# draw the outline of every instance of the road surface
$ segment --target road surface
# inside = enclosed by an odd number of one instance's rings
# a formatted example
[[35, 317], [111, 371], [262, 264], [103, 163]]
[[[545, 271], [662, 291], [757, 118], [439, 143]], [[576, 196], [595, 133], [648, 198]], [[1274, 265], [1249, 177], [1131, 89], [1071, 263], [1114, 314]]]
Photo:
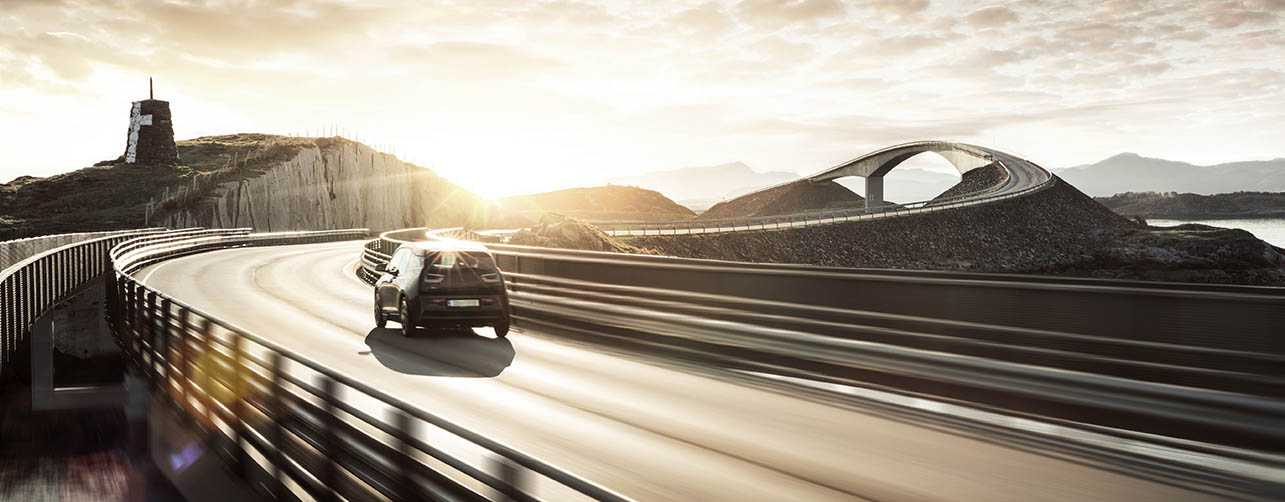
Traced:
[[162, 292], [433, 412], [638, 500], [762, 500], [995, 501], [1068, 500], [1175, 501], [1219, 499], [1214, 495], [1115, 471], [1089, 461], [1011, 447], [1001, 440], [956, 434], [835, 403], [772, 390], [561, 339], [556, 332], [524, 329], [520, 325], [505, 339], [495, 339], [487, 328], [471, 333], [423, 333], [412, 339], [401, 339], [394, 328], [374, 329], [370, 288], [352, 274], [362, 243], [343, 243], [219, 250], [180, 258], [146, 268], [136, 275]]

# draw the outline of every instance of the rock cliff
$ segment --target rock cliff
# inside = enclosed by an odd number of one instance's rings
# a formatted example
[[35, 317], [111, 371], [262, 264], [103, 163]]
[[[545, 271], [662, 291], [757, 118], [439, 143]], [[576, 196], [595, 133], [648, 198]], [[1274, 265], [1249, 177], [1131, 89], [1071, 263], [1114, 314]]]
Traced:
[[361, 143], [332, 138], [301, 146], [294, 156], [238, 180], [222, 182], [198, 203], [163, 215], [160, 221], [171, 228], [199, 226], [214, 228], [250, 227], [260, 231], [314, 230], [365, 227], [374, 231], [421, 226], [456, 226], [485, 227], [497, 222], [494, 207], [477, 196], [438, 176], [431, 170], [403, 162], [394, 156], [377, 152]]

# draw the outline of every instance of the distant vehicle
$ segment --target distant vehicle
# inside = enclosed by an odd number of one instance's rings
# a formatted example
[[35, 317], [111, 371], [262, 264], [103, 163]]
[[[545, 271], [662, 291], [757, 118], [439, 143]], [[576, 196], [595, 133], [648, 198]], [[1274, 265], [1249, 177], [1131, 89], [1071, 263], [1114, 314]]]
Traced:
[[398, 247], [387, 264], [376, 269], [382, 274], [375, 283], [374, 312], [376, 325], [382, 329], [390, 318], [401, 323], [401, 335], [409, 337], [420, 327], [459, 327], [492, 326], [498, 337], [506, 337], [510, 326], [510, 307], [503, 277], [491, 252], [480, 244], [463, 241], [430, 241], [404, 244]]

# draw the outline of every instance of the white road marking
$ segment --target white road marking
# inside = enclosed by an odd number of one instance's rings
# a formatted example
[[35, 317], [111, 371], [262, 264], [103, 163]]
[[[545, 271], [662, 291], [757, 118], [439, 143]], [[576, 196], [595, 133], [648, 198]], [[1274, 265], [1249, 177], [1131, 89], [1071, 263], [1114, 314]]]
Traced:
[[175, 262], [177, 260], [166, 260], [155, 266], [144, 275], [140, 280], [140, 282], [146, 285], [151, 276], [163, 267], [167, 265]]
[[[354, 259], [354, 260], [343, 265], [340, 272], [343, 275], [355, 281], [365, 287], [372, 287], [372, 285], [366, 283], [356, 276], [356, 267], [353, 266], [358, 263], [361, 259]], [[351, 269], [352, 273], [348, 273]]]

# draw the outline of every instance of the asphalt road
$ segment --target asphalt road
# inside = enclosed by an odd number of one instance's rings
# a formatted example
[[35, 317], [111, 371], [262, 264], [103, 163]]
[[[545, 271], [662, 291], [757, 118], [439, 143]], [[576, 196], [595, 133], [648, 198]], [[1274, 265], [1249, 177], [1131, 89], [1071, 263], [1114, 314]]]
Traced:
[[[394, 329], [374, 329], [370, 289], [351, 273], [362, 243], [343, 243], [222, 250], [167, 261], [138, 272], [146, 283], [176, 298], [463, 425], [638, 500], [907, 500], [978, 501], [1085, 500], [1158, 501], [1215, 500], [1215, 496], [1160, 482], [1132, 477], [1085, 461], [1009, 447], [1004, 443], [921, 426], [850, 407], [762, 388], [559, 339], [557, 332], [517, 329], [506, 339], [494, 339], [487, 328], [471, 333], [423, 333], [412, 339], [401, 339]], [[557, 500], [562, 496], [541, 484], [540, 493]]]

